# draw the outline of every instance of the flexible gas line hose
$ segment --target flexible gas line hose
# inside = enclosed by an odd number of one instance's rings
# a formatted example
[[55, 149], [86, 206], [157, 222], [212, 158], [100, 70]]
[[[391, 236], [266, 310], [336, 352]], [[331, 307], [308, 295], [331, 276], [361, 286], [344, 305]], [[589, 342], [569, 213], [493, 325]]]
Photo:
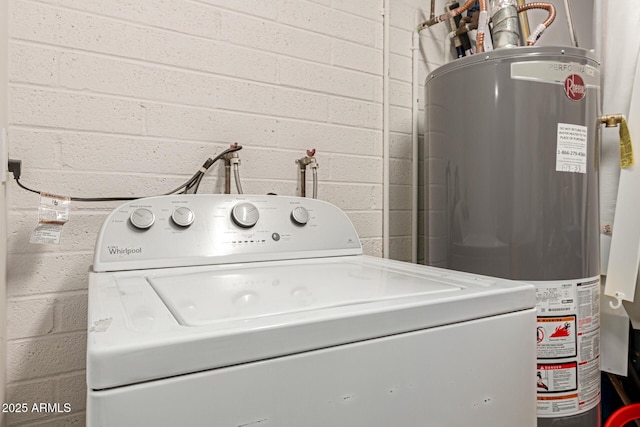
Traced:
[[552, 4], [548, 3], [535, 2], [533, 3], [529, 3], [518, 7], [518, 13], [528, 10], [533, 9], [543, 9], [548, 11], [549, 15], [547, 19], [543, 23], [539, 24], [536, 28], [530, 35], [526, 42], [527, 45], [530, 46], [534, 45], [545, 29], [549, 27], [554, 20], [556, 16], [555, 8]]

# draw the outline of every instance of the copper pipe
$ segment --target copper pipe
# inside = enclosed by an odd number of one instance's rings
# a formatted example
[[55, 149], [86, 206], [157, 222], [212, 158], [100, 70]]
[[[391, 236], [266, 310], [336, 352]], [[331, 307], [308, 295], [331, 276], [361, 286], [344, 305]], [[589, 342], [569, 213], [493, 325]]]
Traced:
[[[457, 16], [459, 15], [471, 7], [475, 2], [475, 0], [468, 0], [466, 3], [456, 9], [453, 10], [454, 14], [453, 16]], [[480, 3], [483, 4], [481, 3], [485, 0], [481, 0]], [[485, 10], [486, 8], [486, 2], [485, 4]], [[481, 9], [482, 11], [482, 6]]]
[[430, 18], [431, 19], [433, 19], [435, 16], [435, 0], [431, 0]]
[[432, 26], [438, 23], [449, 19], [459, 15], [471, 7], [475, 2], [475, 0], [467, 0], [463, 5], [457, 8], [435, 17], [431, 17], [430, 19], [418, 25], [417, 30], [419, 32], [423, 29], [429, 26]]
[[548, 11], [549, 15], [547, 19], [542, 23], [548, 28], [555, 19], [556, 15], [556, 11], [554, 6], [549, 3], [535, 2], [533, 3], [528, 3], [523, 6], [518, 8], [518, 12], [533, 9], [543, 9]]
[[[536, 9], [543, 9], [548, 11], [549, 15], [545, 21], [540, 25], [545, 28], [549, 27], [555, 19], [556, 15], [555, 7], [551, 3], [533, 2], [535, 3], [530, 3], [520, 6], [519, 5], [517, 9], [519, 13], [527, 10]], [[531, 40], [527, 40], [527, 45], [530, 46], [535, 44], [535, 41]], [[537, 29], [534, 33], [538, 31]]]
[[478, 35], [477, 33], [477, 38], [476, 42], [477, 46], [477, 52], [480, 53], [484, 52], [484, 33], [479, 33]]
[[[484, 52], [484, 42], [485, 36], [484, 31], [482, 32], [478, 32], [476, 42], [476, 49], [478, 53], [480, 53]], [[487, 11], [487, 7], [486, 0], [479, 0], [480, 13], [485, 12]]]

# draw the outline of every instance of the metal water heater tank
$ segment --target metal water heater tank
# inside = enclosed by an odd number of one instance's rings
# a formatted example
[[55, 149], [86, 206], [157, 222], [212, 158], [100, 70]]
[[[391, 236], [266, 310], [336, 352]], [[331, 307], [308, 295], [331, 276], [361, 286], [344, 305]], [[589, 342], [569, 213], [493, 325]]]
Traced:
[[538, 315], [537, 336], [537, 372], [532, 372], [532, 382], [537, 384], [538, 427], [595, 427], [600, 425], [599, 314], [600, 287], [598, 186], [599, 138], [599, 65], [591, 53], [583, 49], [564, 47], [519, 47], [478, 54], [460, 59], [438, 68], [426, 78], [425, 178], [426, 198], [426, 258], [428, 265], [530, 282], [536, 285]]

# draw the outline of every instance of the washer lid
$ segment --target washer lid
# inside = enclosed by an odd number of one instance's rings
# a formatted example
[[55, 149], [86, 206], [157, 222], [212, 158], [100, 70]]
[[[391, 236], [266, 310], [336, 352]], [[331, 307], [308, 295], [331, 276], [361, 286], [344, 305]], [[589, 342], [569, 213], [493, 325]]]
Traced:
[[89, 388], [96, 390], [121, 386], [283, 356], [381, 337], [462, 322], [535, 307], [535, 289], [532, 285], [365, 256], [341, 257], [117, 272], [113, 273], [91, 273], [89, 288], [89, 328], [87, 350], [87, 379]]
[[380, 301], [455, 292], [461, 290], [459, 285], [434, 280], [425, 281], [424, 277], [388, 267], [375, 268], [357, 263], [324, 263], [303, 262], [284, 268], [276, 268], [258, 265], [245, 266], [214, 271], [207, 271], [178, 276], [148, 278], [149, 282], [181, 325], [200, 326], [242, 319], [246, 320], [286, 314], [307, 312], [351, 305], [358, 305]]

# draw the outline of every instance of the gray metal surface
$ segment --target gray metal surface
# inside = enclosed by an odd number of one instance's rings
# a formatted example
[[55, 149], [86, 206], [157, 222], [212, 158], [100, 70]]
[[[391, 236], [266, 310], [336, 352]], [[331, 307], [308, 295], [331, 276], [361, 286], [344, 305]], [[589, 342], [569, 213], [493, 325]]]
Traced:
[[[599, 276], [598, 148], [596, 140], [599, 90], [598, 65], [588, 51], [563, 47], [519, 47], [475, 55], [452, 62], [436, 70], [428, 76], [426, 84], [426, 110], [425, 185], [427, 189], [425, 258], [428, 265], [506, 278], [533, 281], [564, 280]], [[587, 126], [587, 147], [585, 173], [557, 171], [558, 123]], [[538, 427], [591, 427], [600, 425], [600, 410], [598, 406], [578, 416], [539, 419]], [[574, 72], [585, 77], [586, 96], [579, 100], [570, 100], [558, 75], [568, 76]]]
[[493, 14], [492, 19], [493, 25], [492, 34], [494, 49], [507, 48], [515, 47], [520, 45], [520, 30], [518, 14], [515, 4], [513, 1], [514, 4], [509, 4], [503, 5]]

